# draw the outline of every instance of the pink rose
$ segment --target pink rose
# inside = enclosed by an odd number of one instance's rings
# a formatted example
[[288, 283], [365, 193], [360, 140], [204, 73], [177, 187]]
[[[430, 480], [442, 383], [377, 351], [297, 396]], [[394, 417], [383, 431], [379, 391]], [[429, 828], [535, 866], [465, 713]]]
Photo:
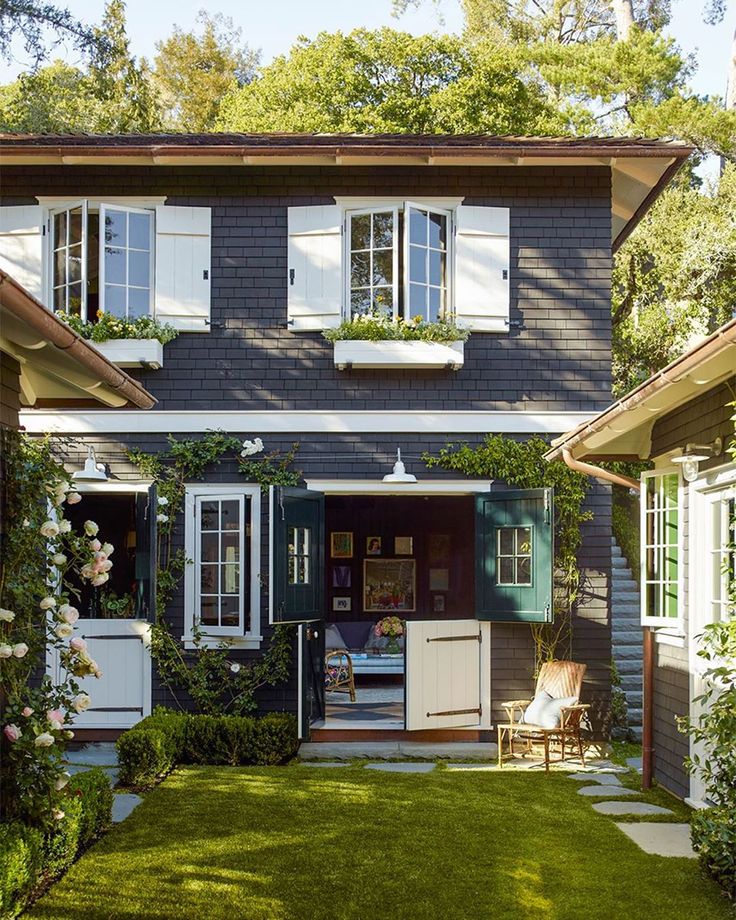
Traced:
[[[94, 555], [94, 560], [95, 564], [100, 563], [106, 561], [107, 557], [105, 553], [100, 551], [96, 551]], [[99, 546], [99, 541], [94, 541], [97, 542]]]
[[100, 551], [102, 547], [101, 542], [97, 539], [91, 540], [89, 545], [91, 550], [96, 553]]
[[17, 725], [13, 724], [9, 724], [4, 727], [3, 732], [8, 741], [12, 743], [17, 741], [21, 736], [21, 730]]
[[73, 651], [78, 652], [86, 650], [87, 644], [84, 639], [78, 637], [74, 637], [70, 642], [70, 647]]
[[70, 492], [66, 498], [67, 504], [72, 505], [78, 503], [82, 500], [82, 496], [77, 492]]
[[34, 710], [27, 706], [25, 707], [24, 707], [21, 714], [25, 717], [29, 717], [33, 714]]
[[55, 730], [61, 729], [64, 721], [64, 714], [60, 709], [48, 710], [46, 716], [48, 721]]

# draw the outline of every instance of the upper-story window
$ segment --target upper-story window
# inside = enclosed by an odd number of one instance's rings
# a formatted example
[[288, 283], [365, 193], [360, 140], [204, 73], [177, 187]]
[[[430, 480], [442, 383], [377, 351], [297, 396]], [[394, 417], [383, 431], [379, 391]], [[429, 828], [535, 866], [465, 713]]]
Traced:
[[406, 202], [402, 208], [360, 210], [348, 212], [349, 268], [348, 272], [349, 308], [352, 316], [378, 311], [409, 320], [418, 317], [426, 321], [436, 321], [446, 318], [448, 311], [448, 248], [450, 212]]
[[73, 206], [52, 210], [50, 224], [50, 283], [54, 310], [77, 315], [88, 322], [94, 322], [101, 311], [126, 319], [132, 319], [152, 313], [153, 296], [154, 212], [146, 209], [101, 204], [97, 206], [84, 201]]

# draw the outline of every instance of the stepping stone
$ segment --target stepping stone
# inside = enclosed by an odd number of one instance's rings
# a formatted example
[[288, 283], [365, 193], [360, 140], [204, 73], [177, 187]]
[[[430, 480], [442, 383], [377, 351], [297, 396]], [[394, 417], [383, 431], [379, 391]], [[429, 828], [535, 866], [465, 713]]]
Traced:
[[620, 781], [616, 775], [607, 773], [574, 773], [569, 776], [570, 779], [575, 780], [589, 782], [595, 782], [601, 785], [621, 786]]
[[113, 823], [119, 823], [125, 820], [142, 801], [141, 797], [135, 794], [129, 793], [120, 793], [114, 795], [113, 799], [112, 814], [112, 819]]
[[300, 765], [302, 766], [322, 768], [332, 768], [345, 767], [350, 765], [345, 762], [327, 762], [309, 761], [307, 762], [301, 762]]
[[595, 796], [601, 797], [636, 796], [641, 795], [640, 791], [621, 786], [600, 785], [586, 786], [578, 789], [578, 794], [582, 796], [594, 797]]
[[498, 766], [495, 764], [477, 763], [448, 763], [446, 766], [447, 770], [452, 771], [489, 771], [498, 770]]
[[642, 756], [638, 757], [628, 758], [627, 757], [626, 762], [629, 767], [640, 772], [642, 771]]
[[435, 769], [435, 763], [411, 762], [388, 762], [386, 763], [370, 763], [366, 765], [366, 769], [376, 770], [385, 772], [408, 773], [429, 773]]
[[616, 823], [616, 826], [644, 851], [649, 854], [667, 857], [692, 858], [697, 858], [690, 841], [690, 825], [679, 823], [645, 822], [643, 823]]
[[614, 801], [593, 802], [592, 809], [599, 813], [609, 815], [636, 815], [640, 816], [659, 815], [671, 815], [674, 813], [669, 809], [665, 808], [645, 802], [629, 801], [626, 802]]
[[87, 745], [79, 750], [67, 751], [65, 759], [68, 763], [89, 766], [116, 767], [118, 764], [117, 754], [114, 744], [110, 744], [100, 743]]

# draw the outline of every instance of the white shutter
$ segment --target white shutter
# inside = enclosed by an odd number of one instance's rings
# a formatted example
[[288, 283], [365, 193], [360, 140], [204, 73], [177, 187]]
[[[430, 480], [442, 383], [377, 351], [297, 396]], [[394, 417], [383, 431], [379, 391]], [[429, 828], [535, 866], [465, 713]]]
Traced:
[[460, 205], [456, 211], [454, 301], [456, 322], [459, 326], [478, 332], [508, 332], [509, 310], [509, 208]]
[[155, 281], [154, 313], [157, 319], [182, 331], [193, 332], [209, 332], [210, 306], [211, 239], [211, 209], [206, 207], [167, 206], [156, 206]]
[[43, 301], [43, 242], [42, 227], [43, 217], [41, 205], [0, 207], [0, 268], [10, 275], [30, 293], [38, 299]]
[[341, 265], [342, 243], [342, 211], [337, 205], [324, 206], [294, 207], [288, 208], [288, 328], [292, 331], [317, 331], [338, 326], [342, 316], [342, 276]]

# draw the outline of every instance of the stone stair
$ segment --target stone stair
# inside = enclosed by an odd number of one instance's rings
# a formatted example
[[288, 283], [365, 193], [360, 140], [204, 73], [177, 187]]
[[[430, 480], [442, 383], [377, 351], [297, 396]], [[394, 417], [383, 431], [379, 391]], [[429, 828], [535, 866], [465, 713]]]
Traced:
[[621, 679], [621, 683], [627, 702], [629, 725], [637, 739], [641, 739], [642, 695], [642, 632], [640, 624], [640, 596], [639, 587], [632, 574], [627, 562], [615, 540], [612, 538], [612, 575], [611, 596], [612, 656]]

